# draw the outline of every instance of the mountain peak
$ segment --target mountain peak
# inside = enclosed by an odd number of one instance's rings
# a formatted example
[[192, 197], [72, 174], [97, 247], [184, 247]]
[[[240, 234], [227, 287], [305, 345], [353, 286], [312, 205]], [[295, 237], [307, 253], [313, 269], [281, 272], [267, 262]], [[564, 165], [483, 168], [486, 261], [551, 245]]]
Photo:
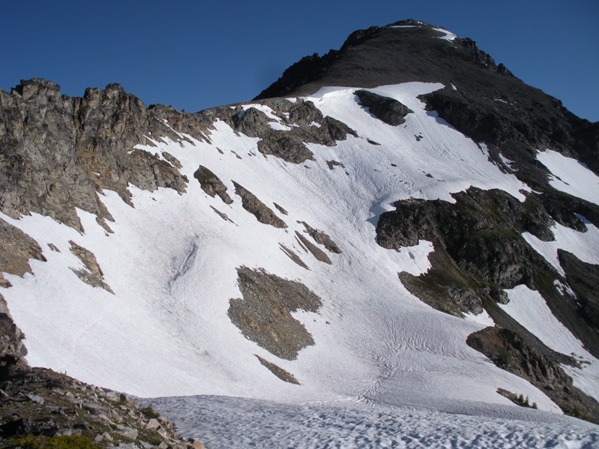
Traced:
[[501, 64], [497, 65], [491, 56], [479, 49], [473, 39], [461, 38], [443, 28], [409, 18], [383, 27], [374, 26], [364, 30], [358, 30], [351, 33], [339, 50], [331, 50], [323, 56], [315, 54], [305, 57], [287, 69], [278, 80], [258, 95], [257, 99], [280, 96], [311, 94], [323, 86], [373, 87], [411, 81], [441, 82], [447, 85], [454, 79], [474, 79], [480, 76], [480, 72], [486, 72], [486, 78], [496, 75], [504, 75], [516, 81], [508, 70]]

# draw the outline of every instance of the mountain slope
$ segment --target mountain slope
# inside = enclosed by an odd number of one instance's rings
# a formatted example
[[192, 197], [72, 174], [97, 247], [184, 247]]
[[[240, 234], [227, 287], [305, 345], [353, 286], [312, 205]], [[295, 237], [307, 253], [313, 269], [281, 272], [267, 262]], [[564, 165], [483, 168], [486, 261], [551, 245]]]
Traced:
[[[0, 214], [4, 297], [16, 324], [24, 331], [29, 363], [67, 373], [79, 379], [141, 396], [219, 395], [297, 403], [316, 401], [415, 406], [455, 413], [488, 413], [489, 404], [501, 405], [502, 416], [509, 416], [519, 394], [542, 410], [599, 419], [599, 369], [593, 271], [599, 263], [599, 176], [569, 156], [594, 159], [597, 148], [582, 145], [594, 126], [572, 116], [552, 99], [520, 82], [469, 42], [423, 23], [407, 22], [354, 34], [340, 52], [313, 59], [307, 76], [286, 75], [264, 95], [290, 95], [188, 114], [160, 106], [148, 107], [116, 85], [88, 90], [82, 98], [63, 97], [55, 84], [40, 80], [25, 81], [11, 93], [0, 92], [1, 125]], [[556, 119], [552, 128], [540, 126], [536, 117]], [[537, 101], [539, 115], [521, 111]], [[487, 114], [498, 122], [485, 128]], [[567, 134], [559, 141], [555, 129]]]

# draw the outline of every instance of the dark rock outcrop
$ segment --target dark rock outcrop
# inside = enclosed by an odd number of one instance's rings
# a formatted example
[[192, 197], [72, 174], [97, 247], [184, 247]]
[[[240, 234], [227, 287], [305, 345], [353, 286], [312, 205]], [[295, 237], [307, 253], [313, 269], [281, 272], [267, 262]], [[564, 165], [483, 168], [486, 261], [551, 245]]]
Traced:
[[0, 382], [9, 376], [10, 372], [16, 369], [25, 367], [26, 363], [24, 358], [27, 353], [26, 349], [22, 342], [24, 336], [20, 330], [15, 324], [11, 316], [4, 298], [0, 293]]
[[397, 100], [379, 95], [365, 90], [359, 90], [354, 92], [358, 98], [359, 104], [368, 109], [369, 112], [377, 118], [386, 123], [393, 126], [397, 126], [405, 122], [405, 117], [413, 111], [408, 108]]
[[[406, 287], [428, 304], [445, 312], [457, 315], [468, 312], [478, 313], [483, 306], [496, 321], [527, 339], [528, 344], [538, 344], [529, 333], [492, 304], [496, 301], [505, 302], [505, 290], [522, 284], [539, 291], [556, 317], [578, 338], [592, 354], [599, 355], [599, 333], [585, 322], [580, 305], [556, 286], [567, 281], [523, 239], [522, 232], [529, 232], [542, 240], [553, 240], [553, 235], [550, 228], [556, 211], [546, 206], [545, 197], [530, 193], [523, 204], [502, 190], [485, 191], [472, 187], [465, 192], [454, 194], [455, 204], [439, 200], [431, 201], [412, 199], [395, 203], [396, 210], [382, 214], [377, 225], [377, 237], [379, 245], [391, 249], [415, 245], [422, 239], [433, 242], [435, 250], [430, 259], [433, 267], [429, 272], [417, 277], [400, 272], [400, 278]], [[553, 200], [565, 207], [564, 197], [554, 194]], [[570, 209], [567, 216], [576, 216]], [[560, 220], [567, 224], [569, 220]]]
[[576, 298], [579, 305], [579, 313], [587, 322], [592, 327], [599, 332], [599, 266], [581, 261], [572, 253], [562, 250], [558, 250], [558, 257], [561, 265], [565, 272], [567, 281], [576, 295]]
[[203, 191], [211, 197], [218, 195], [221, 200], [226, 204], [231, 204], [233, 201], [227, 192], [227, 189], [219, 177], [206, 167], [200, 165], [200, 167], [194, 172], [194, 176], [199, 182]]
[[534, 288], [534, 266], [543, 267], [544, 272], [553, 269], [526, 242], [521, 235], [522, 230], [534, 231], [540, 239], [549, 240], [554, 238], [549, 228], [552, 221], [540, 204], [521, 203], [510, 195], [500, 190], [483, 191], [472, 187], [467, 192], [461, 192], [453, 195], [456, 200], [455, 205], [444, 201], [406, 200], [395, 203], [396, 210], [382, 214], [377, 225], [377, 238], [380, 245], [386, 248], [398, 249], [404, 246], [415, 246], [420, 239], [432, 241], [437, 246], [443, 247], [460, 268], [487, 283], [504, 288], [511, 288], [522, 283]]

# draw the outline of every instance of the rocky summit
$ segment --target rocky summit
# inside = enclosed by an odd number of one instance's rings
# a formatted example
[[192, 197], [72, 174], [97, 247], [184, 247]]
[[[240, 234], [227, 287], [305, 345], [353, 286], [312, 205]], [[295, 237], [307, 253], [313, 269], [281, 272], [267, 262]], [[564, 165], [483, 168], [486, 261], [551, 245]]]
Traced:
[[[301, 59], [252, 101], [190, 113], [159, 105], [148, 106], [117, 84], [87, 89], [81, 98], [62, 96], [58, 85], [42, 79], [24, 80], [10, 92], [0, 93], [0, 447], [47, 447], [54, 444], [115, 448], [159, 448], [244, 447], [313, 447], [305, 440], [258, 425], [237, 427], [257, 413], [295, 416], [318, 415], [324, 421], [351, 416], [374, 422], [412, 412], [431, 420], [444, 414], [481, 417], [485, 428], [521, 420], [540, 442], [558, 427], [566, 440], [591, 445], [599, 441], [597, 428], [569, 416], [599, 424], [599, 125], [574, 116], [556, 99], [521, 81], [469, 39], [420, 21], [409, 20], [353, 32], [340, 49]], [[362, 423], [340, 437], [346, 444], [375, 448], [351, 433]], [[399, 425], [379, 430], [397, 445], [403, 434]]]

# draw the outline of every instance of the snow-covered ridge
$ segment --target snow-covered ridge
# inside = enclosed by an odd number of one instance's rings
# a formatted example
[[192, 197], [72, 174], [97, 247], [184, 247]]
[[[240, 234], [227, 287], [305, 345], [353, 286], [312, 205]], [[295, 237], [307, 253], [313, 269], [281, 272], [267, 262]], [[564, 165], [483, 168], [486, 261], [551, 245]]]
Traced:
[[[430, 269], [431, 242], [422, 241], [416, 246], [392, 252], [377, 245], [375, 227], [381, 213], [392, 209], [393, 202], [408, 198], [454, 200], [451, 194], [473, 187], [504, 190], [522, 202], [529, 187], [491, 162], [486, 147], [467, 138], [426, 108], [418, 96], [443, 88], [441, 84], [409, 83], [368, 89], [375, 93], [396, 99], [413, 111], [398, 128], [381, 122], [356, 102], [353, 88], [325, 88], [308, 98], [323, 114], [339, 120], [358, 133], [332, 146], [307, 144], [314, 158], [297, 165], [257, 152], [258, 139], [238, 133], [225, 122], [216, 120], [207, 142], [179, 133], [181, 141], [168, 138], [154, 139], [155, 146], [138, 146], [138, 150], [176, 158], [189, 182], [186, 194], [163, 188], [150, 192], [131, 187], [133, 208], [123, 202], [117, 194], [106, 189], [100, 198], [114, 219], [109, 234], [90, 213], [78, 210], [85, 234], [36, 214], [16, 220], [2, 214], [1, 218], [32, 236], [40, 243], [48, 262], [32, 261], [33, 275], [7, 277], [13, 287], [3, 292], [15, 320], [27, 336], [30, 364], [50, 367], [89, 382], [143, 396], [220, 395], [298, 403], [315, 401], [384, 403], [396, 405], [424, 404], [429, 408], [458, 411], [512, 404], [497, 392], [498, 387], [527, 396], [542, 410], [559, 413], [559, 409], [543, 392], [526, 381], [493, 366], [488, 359], [465, 344], [466, 336], [486, 326], [488, 317], [463, 320], [432, 309], [406, 290], [396, 275], [403, 271], [418, 275]], [[280, 359], [244, 336], [228, 317], [229, 300], [241, 297], [236, 269], [243, 266], [262, 269], [279, 277], [300, 281], [323, 300], [319, 314], [296, 312], [294, 316], [314, 337], [315, 345], [303, 349], [294, 361]], [[114, 294], [82, 283], [70, 269], [81, 264], [68, 248], [71, 240], [94, 253]], [[329, 254], [331, 265], [322, 263], [302, 246], [295, 233], [306, 234], [302, 221], [328, 233], [342, 250], [342, 254]], [[265, 225], [243, 208], [233, 182], [243, 185], [284, 220], [287, 229]], [[193, 175], [201, 164], [220, 177], [234, 201], [229, 205], [205, 193]], [[257, 354], [296, 376], [301, 387], [280, 381], [255, 358]], [[276, 130], [289, 128], [271, 108], [260, 104], [247, 104], [265, 113]], [[572, 245], [599, 249], [591, 231]], [[280, 247], [288, 248], [300, 257], [307, 269], [294, 262]], [[577, 352], [580, 342], [567, 342], [559, 350]]]

